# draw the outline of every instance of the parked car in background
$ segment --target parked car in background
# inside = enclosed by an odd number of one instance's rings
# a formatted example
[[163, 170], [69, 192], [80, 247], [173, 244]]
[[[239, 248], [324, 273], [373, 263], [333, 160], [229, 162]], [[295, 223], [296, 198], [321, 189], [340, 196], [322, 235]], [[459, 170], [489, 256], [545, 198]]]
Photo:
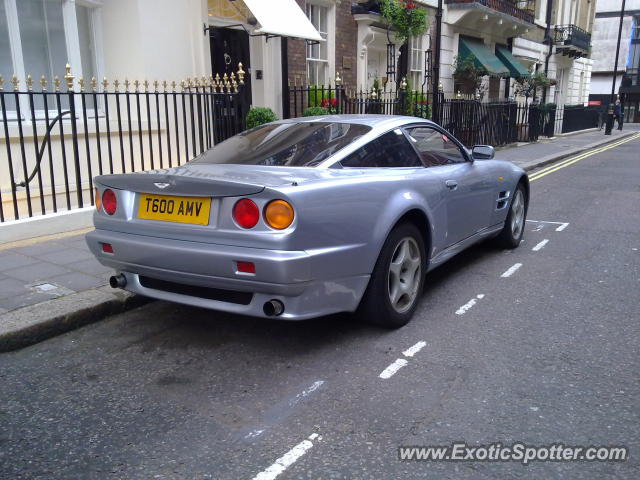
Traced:
[[339, 115], [286, 120], [262, 125], [230, 138], [181, 167], [139, 173], [98, 176], [95, 181], [98, 203], [94, 218], [95, 230], [87, 234], [88, 245], [101, 263], [116, 270], [110, 285], [155, 298], [247, 315], [299, 320], [340, 312], [359, 312], [364, 319], [390, 328], [406, 324], [415, 312], [426, 273], [476, 242], [494, 237], [503, 247], [516, 248], [522, 239], [529, 195], [528, 178], [523, 170], [508, 162], [493, 159], [493, 147], [479, 145], [470, 150], [435, 123], [413, 117], [370, 115]]

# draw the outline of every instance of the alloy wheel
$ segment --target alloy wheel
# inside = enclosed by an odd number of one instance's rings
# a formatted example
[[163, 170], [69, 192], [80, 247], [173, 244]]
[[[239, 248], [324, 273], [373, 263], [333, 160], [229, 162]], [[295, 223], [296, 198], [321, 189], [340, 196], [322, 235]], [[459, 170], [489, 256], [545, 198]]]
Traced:
[[511, 206], [511, 232], [514, 239], [518, 239], [522, 232], [524, 225], [525, 209], [525, 205], [524, 196], [521, 189], [517, 189]]
[[390, 304], [396, 312], [403, 313], [409, 310], [412, 306], [417, 296], [422, 272], [422, 261], [420, 249], [415, 239], [411, 237], [404, 237], [397, 245], [392, 255], [388, 273], [388, 292]]

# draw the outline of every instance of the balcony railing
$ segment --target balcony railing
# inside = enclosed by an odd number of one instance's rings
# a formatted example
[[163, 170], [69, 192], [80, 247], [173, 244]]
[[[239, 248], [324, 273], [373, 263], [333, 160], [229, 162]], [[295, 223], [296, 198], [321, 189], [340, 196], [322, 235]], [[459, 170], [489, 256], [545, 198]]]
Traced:
[[[559, 50], [566, 50], [570, 53], [575, 52], [574, 56], [583, 56], [585, 52], [588, 52], [590, 48], [591, 34], [580, 28], [575, 25], [563, 25], [555, 27], [554, 38], [554, 43]], [[579, 50], [583, 52], [578, 52]]]
[[532, 10], [521, 8], [518, 6], [529, 5], [529, 2], [517, 2], [506, 0], [446, 0], [446, 4], [454, 4], [458, 5], [465, 4], [479, 4], [491, 9], [511, 16], [529, 23], [534, 23], [535, 16]]

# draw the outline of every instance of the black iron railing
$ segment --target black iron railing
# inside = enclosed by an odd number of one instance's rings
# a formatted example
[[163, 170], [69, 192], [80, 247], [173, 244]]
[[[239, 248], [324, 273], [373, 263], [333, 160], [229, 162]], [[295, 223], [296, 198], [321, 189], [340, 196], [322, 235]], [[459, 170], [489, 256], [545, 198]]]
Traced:
[[19, 90], [19, 80], [13, 77], [13, 90], [4, 90], [4, 80], [0, 76], [0, 111], [4, 146], [0, 146], [0, 222], [79, 208], [94, 204], [93, 176], [99, 174], [124, 173], [161, 168], [170, 168], [183, 164], [215, 144], [243, 130], [247, 107], [240, 92], [245, 81], [241, 63], [237, 74], [189, 79], [180, 83], [114, 81], [110, 86], [106, 79], [99, 85], [94, 78], [86, 84], [83, 79], [75, 80], [69, 69], [62, 82], [56, 77], [52, 86], [42, 77], [39, 90], [35, 91], [32, 78], [28, 77], [25, 91]]
[[[456, 4], [456, 5], [477, 3], [491, 9], [511, 16], [529, 23], [534, 23], [535, 17], [533, 10], [530, 7], [530, 2], [517, 2], [506, 0], [446, 0], [446, 4]], [[527, 8], [519, 8], [523, 6]]]
[[394, 88], [390, 81], [386, 86], [378, 87], [367, 90], [359, 90], [347, 88], [341, 85], [335, 86], [289, 86], [287, 94], [289, 98], [289, 113], [291, 118], [314, 115], [335, 114], [367, 114], [410, 115], [430, 119], [432, 114], [433, 95], [426, 90], [426, 82], [416, 90], [407, 88]]
[[433, 120], [446, 128], [466, 145], [487, 144], [498, 146], [516, 142], [527, 142], [536, 141], [541, 135], [553, 136], [559, 126], [556, 120], [556, 105], [541, 106], [535, 103], [518, 103], [514, 101], [481, 102], [472, 95], [458, 95], [454, 98], [446, 98], [439, 93], [439, 118], [432, 117], [433, 95], [422, 88], [418, 90], [411, 90], [407, 88], [372, 88], [367, 91], [361, 89], [357, 91], [342, 87], [304, 86], [289, 86], [290, 109], [292, 117], [346, 113], [351, 114], [373, 114], [406, 115]]
[[577, 49], [586, 52], [590, 49], [591, 34], [580, 28], [575, 25], [563, 25], [559, 26], [556, 26], [554, 30], [554, 43], [559, 50], [565, 48], [570, 50]]

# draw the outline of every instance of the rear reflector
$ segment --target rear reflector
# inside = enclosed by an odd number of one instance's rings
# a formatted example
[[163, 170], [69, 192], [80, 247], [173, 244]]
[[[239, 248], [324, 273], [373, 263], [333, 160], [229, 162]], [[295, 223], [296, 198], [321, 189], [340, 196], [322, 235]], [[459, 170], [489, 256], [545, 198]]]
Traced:
[[256, 270], [255, 266], [253, 262], [238, 261], [236, 262], [237, 266], [237, 273], [246, 273], [255, 274]]
[[112, 245], [108, 243], [101, 243], [102, 247], [102, 251], [105, 253], [114, 253], [114, 251]]

